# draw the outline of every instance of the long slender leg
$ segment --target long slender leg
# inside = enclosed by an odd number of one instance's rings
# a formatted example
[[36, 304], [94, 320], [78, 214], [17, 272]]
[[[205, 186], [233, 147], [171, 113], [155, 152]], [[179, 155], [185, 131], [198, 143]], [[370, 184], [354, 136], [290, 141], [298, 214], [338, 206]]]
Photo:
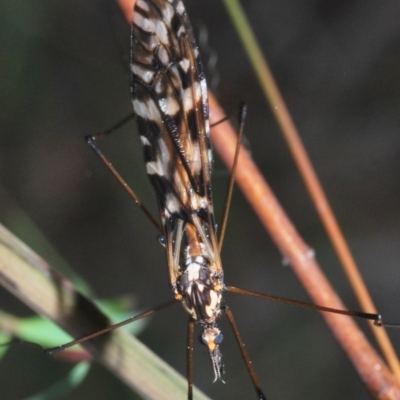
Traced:
[[268, 300], [300, 307], [333, 313], [351, 316], [371, 320], [373, 320], [376, 326], [388, 326], [382, 322], [381, 315], [377, 314], [361, 312], [362, 311], [343, 310], [322, 306], [311, 303], [288, 299], [280, 297], [257, 292], [247, 290], [230, 286], [226, 286], [226, 291], [244, 295], [256, 297]]
[[193, 398], [193, 344], [194, 330], [194, 326], [195, 322], [191, 316], [188, 321], [187, 334], [187, 371], [188, 393], [188, 400], [192, 400]]
[[109, 170], [129, 195], [160, 232], [160, 233], [164, 234], [162, 227], [160, 225], [150, 212], [144, 205], [140, 200], [134, 191], [133, 191], [107, 158], [96, 144], [96, 140], [103, 138], [117, 131], [124, 125], [133, 118], [136, 114], [132, 113], [126, 117], [115, 125], [106, 131], [97, 134], [85, 136], [85, 139], [90, 148], [93, 150], [103, 163]]
[[135, 202], [138, 206], [144, 213], [152, 223], [160, 232], [162, 234], [164, 234], [163, 228], [160, 225], [150, 212], [139, 199], [135, 192], [131, 189], [127, 183], [118, 172], [96, 144], [95, 140], [102, 137], [107, 135], [109, 131], [101, 134], [96, 135], [86, 136], [85, 139], [87, 143], [92, 149], [112, 174], [115, 178], [121, 185], [128, 194]]
[[183, 236], [183, 221], [179, 220], [176, 228], [174, 233], [172, 228], [171, 221], [167, 220], [165, 224], [165, 232], [166, 246], [165, 244], [167, 259], [167, 263], [170, 282], [170, 287], [172, 290], [176, 299], [181, 301], [182, 296], [179, 292], [177, 286], [177, 281], [179, 274], [179, 258], [181, 255], [180, 248]]
[[155, 307], [140, 314], [113, 325], [107, 327], [103, 329], [84, 336], [68, 343], [53, 348], [45, 349], [44, 352], [45, 354], [50, 355], [55, 353], [66, 349], [75, 345], [86, 341], [107, 333], [127, 324], [138, 320], [151, 315], [160, 310], [170, 306], [178, 303], [175, 299]]
[[129, 121], [135, 117], [135, 115], [133, 112], [131, 113], [105, 132], [103, 132], [96, 134], [90, 136], [94, 138], [94, 139], [101, 138], [109, 135], [112, 133], [117, 131]]
[[262, 391], [262, 390], [254, 369], [253, 368], [242, 339], [236, 324], [234, 320], [233, 315], [229, 308], [225, 307], [224, 310], [232, 329], [236, 340], [240, 349], [243, 358], [257, 394], [259, 400], [268, 400]]
[[242, 140], [244, 127], [244, 123], [247, 111], [247, 105], [243, 104], [240, 109], [239, 122], [239, 132], [237, 140], [235, 153], [229, 181], [226, 195], [226, 199], [224, 209], [223, 216], [220, 227], [218, 239], [218, 246], [220, 253], [222, 248], [222, 247], [226, 229], [229, 212], [232, 198], [233, 189], [235, 178], [235, 174], [238, 163], [239, 154]]

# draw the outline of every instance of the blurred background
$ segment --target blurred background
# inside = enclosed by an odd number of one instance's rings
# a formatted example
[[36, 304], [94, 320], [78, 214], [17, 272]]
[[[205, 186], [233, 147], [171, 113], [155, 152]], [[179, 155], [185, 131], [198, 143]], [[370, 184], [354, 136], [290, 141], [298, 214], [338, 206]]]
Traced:
[[[51, 251], [39, 244], [29, 220], [69, 264], [91, 284], [99, 298], [133, 294], [141, 308], [150, 307], [170, 298], [164, 251], [157, 241], [157, 233], [83, 141], [83, 136], [105, 131], [131, 112], [129, 85], [129, 27], [114, 0], [22, 1], [3, 0], [0, 5], [0, 100], [0, 221], [52, 263]], [[400, 219], [400, 72], [400, 4], [392, 1], [248, 0], [243, 5], [346, 236], [378, 308], [387, 320], [399, 322], [398, 303]], [[208, 78], [219, 84], [212, 88], [229, 116], [236, 122], [239, 103], [244, 101], [250, 106], [245, 131], [255, 160], [305, 241], [315, 250], [317, 259], [349, 309], [359, 309], [264, 99], [240, 43], [221, 2], [213, 0], [185, 0], [186, 7], [196, 32], [208, 29], [208, 45], [218, 54], [217, 68], [207, 66], [207, 50], [203, 60]], [[234, 313], [252, 361], [268, 399], [364, 399], [370, 396], [318, 313], [229, 294], [225, 298]], [[227, 284], [306, 301], [307, 296], [241, 195], [236, 189], [222, 256]], [[0, 364], [0, 392], [5, 400], [21, 399], [35, 393], [65, 374], [72, 366], [42, 355], [38, 349], [14, 345]], [[195, 343], [195, 383], [214, 399], [253, 399], [253, 389], [226, 320], [220, 321], [226, 337], [222, 347], [226, 366], [225, 385], [213, 382], [213, 375], [207, 353]], [[148, 206], [157, 214], [153, 191], [146, 177], [134, 120], [99, 145]], [[154, 316], [139, 338], [181, 373], [185, 372], [186, 313], [175, 306]], [[94, 365], [87, 380], [67, 399], [133, 399], [138, 398], [99, 365]], [[213, 185], [217, 219], [221, 216], [228, 174], [216, 156]], [[22, 316], [33, 313], [0, 287], [0, 309]], [[400, 345], [399, 332], [390, 332], [397, 349]]]

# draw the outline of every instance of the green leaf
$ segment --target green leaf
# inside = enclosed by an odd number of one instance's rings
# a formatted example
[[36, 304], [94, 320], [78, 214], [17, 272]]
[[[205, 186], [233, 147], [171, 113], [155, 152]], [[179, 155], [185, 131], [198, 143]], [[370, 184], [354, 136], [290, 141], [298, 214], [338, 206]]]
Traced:
[[20, 339], [38, 344], [44, 347], [53, 347], [57, 345], [71, 341], [73, 339], [60, 328], [52, 322], [40, 316], [29, 317], [21, 318], [17, 330], [16, 335]]
[[[33, 316], [18, 319], [15, 335], [22, 340], [36, 343], [44, 347], [54, 347], [74, 339], [66, 333], [54, 323], [40, 316]], [[113, 324], [125, 320], [131, 316], [139, 313], [139, 311], [130, 309], [133, 303], [125, 297], [114, 298], [116, 299], [100, 300], [95, 302], [103, 312], [108, 315]], [[142, 331], [146, 324], [145, 319], [126, 325], [125, 329], [132, 334], [136, 335]]]

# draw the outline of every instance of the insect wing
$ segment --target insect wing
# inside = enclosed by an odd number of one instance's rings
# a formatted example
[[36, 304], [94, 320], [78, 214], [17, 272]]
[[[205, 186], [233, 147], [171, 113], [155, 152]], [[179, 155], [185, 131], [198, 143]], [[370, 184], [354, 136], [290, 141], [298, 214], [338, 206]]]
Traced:
[[191, 27], [183, 5], [181, 1], [149, 0], [137, 0], [133, 18], [132, 41], [132, 101], [145, 154], [146, 169], [156, 191], [161, 211], [167, 242], [168, 263], [174, 263], [180, 248], [182, 232], [187, 222], [192, 223], [204, 238], [209, 235], [211, 243], [207, 248], [216, 249], [210, 179], [212, 155], [209, 137], [208, 105], [206, 83]]

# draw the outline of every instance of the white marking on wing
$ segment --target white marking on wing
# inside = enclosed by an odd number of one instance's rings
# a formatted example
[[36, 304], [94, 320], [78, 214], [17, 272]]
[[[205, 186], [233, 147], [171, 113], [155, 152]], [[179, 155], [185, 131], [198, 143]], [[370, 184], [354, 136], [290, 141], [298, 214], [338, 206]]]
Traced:
[[178, 103], [174, 97], [170, 97], [168, 98], [162, 98], [158, 100], [158, 102], [159, 106], [163, 113], [164, 113], [170, 116], [174, 116], [180, 109], [180, 107]]
[[[207, 117], [205, 120], [205, 129], [206, 135], [209, 139], [210, 135], [210, 127], [209, 120]], [[209, 160], [211, 162], [213, 158], [211, 153], [211, 157], [210, 155]]]
[[143, 118], [157, 122], [162, 121], [161, 115], [159, 110], [153, 100], [149, 99], [146, 101], [141, 101], [137, 99], [133, 99], [133, 108], [135, 113], [139, 116]]
[[[170, 161], [170, 156], [168, 150], [164, 141], [159, 139], [158, 144], [157, 160], [147, 163], [146, 168], [148, 175], [156, 174], [160, 176], [165, 176], [167, 180], [171, 178], [168, 176], [168, 169], [167, 167]], [[175, 208], [174, 210], [169, 209], [169, 211], [174, 212]], [[167, 201], [168, 203], [168, 196]]]
[[213, 154], [212, 149], [209, 149], [207, 152], [208, 156], [208, 160], [210, 164], [213, 160]]
[[149, 100], [147, 106], [149, 111], [148, 118], [149, 119], [153, 121], [158, 122], [162, 121], [162, 118], [159, 110], [156, 104], [153, 100]]
[[166, 197], [166, 207], [171, 214], [176, 213], [174, 212], [179, 212], [181, 208], [180, 205], [180, 204], [175, 195], [171, 193], [169, 193]]
[[167, 167], [169, 163], [170, 159], [170, 154], [169, 156], [168, 150], [164, 141], [159, 139], [158, 144], [157, 160], [147, 163], [146, 168], [148, 174], [151, 175], [156, 174], [160, 176], [165, 176], [168, 180], [167, 171], [168, 171]]
[[199, 146], [195, 145], [194, 147], [193, 145], [193, 150], [192, 155], [193, 159], [193, 163], [192, 167], [195, 172], [198, 173], [200, 172], [201, 168], [201, 155]]
[[164, 83], [162, 79], [158, 78], [155, 83], [154, 88], [155, 92], [159, 94], [164, 92], [164, 87], [165, 87]]
[[185, 13], [185, 9], [183, 4], [182, 1], [179, 1], [176, 5], [176, 10], [179, 14], [183, 15]]
[[153, 33], [155, 29], [154, 23], [151, 20], [144, 17], [140, 14], [140, 13], [136, 12], [133, 15], [133, 23], [139, 28], [149, 33]]
[[133, 99], [132, 103], [135, 114], [143, 118], [147, 119], [148, 117], [148, 109], [145, 103], [137, 99]]
[[[207, 200], [205, 199], [201, 196], [194, 192], [193, 192], [190, 198], [190, 203], [193, 210], [198, 210], [202, 208], [207, 208]], [[206, 252], [204, 252], [202, 253], [206, 255]]]
[[193, 103], [192, 92], [192, 88], [190, 87], [183, 90], [182, 95], [183, 107], [186, 112], [188, 112], [192, 110], [194, 106]]
[[200, 83], [198, 82], [194, 82], [194, 88], [195, 96], [196, 100], [200, 100], [200, 99], [202, 95], [202, 88]]
[[169, 40], [168, 33], [165, 23], [162, 21], [155, 21], [154, 25], [155, 31], [160, 40], [163, 44], [168, 45], [170, 44]]
[[153, 80], [155, 73], [154, 71], [144, 68], [138, 64], [134, 63], [131, 66], [131, 71], [136, 75], [143, 81], [149, 84]]
[[150, 11], [150, 10], [147, 3], [143, 0], [137, 0], [136, 3], [136, 7], [140, 7], [142, 9], [146, 11]]
[[173, 7], [168, 4], [165, 4], [163, 9], [162, 11], [163, 17], [168, 26], [169, 24], [170, 26], [171, 22], [172, 18], [174, 14], [174, 10]]
[[182, 25], [181, 25], [176, 33], [177, 37], [181, 37], [186, 31], [184, 26]]
[[148, 141], [147, 137], [141, 135], [140, 137], [141, 143], [144, 146], [151, 146], [151, 144], [149, 140]]
[[158, 160], [150, 162], [149, 162], [146, 164], [146, 168], [147, 174], [152, 175], [164, 176], [164, 173], [163, 164]]
[[[204, 99], [208, 98], [207, 97], [207, 85], [205, 79], [201, 79], [200, 82], [200, 91], [203, 98]], [[197, 88], [196, 89], [197, 91]]]
[[179, 62], [179, 64], [183, 70], [183, 71], [187, 73], [189, 69], [190, 65], [189, 59], [185, 58], [183, 59]]
[[171, 62], [170, 61], [169, 55], [164, 46], [160, 46], [158, 49], [158, 57], [162, 64], [167, 65]]

